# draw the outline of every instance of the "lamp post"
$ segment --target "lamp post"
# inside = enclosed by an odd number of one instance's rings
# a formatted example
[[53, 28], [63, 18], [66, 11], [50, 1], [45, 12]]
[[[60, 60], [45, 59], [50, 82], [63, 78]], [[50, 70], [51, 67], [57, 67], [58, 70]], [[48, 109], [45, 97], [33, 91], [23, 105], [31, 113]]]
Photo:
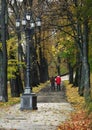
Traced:
[[19, 30], [21, 26], [22, 26], [25, 32], [26, 38], [26, 84], [24, 92], [21, 98], [21, 108], [20, 108], [21, 110], [26, 109], [32, 109], [30, 110], [35, 109], [37, 109], [37, 97], [35, 93], [32, 93], [32, 87], [30, 83], [30, 66], [31, 68], [30, 61], [30, 36], [31, 34], [31, 39], [32, 41], [33, 32], [35, 28], [36, 25], [37, 27], [41, 26], [41, 20], [38, 18], [37, 17], [35, 23], [32, 18], [32, 13], [28, 12], [22, 20], [18, 19], [16, 21], [16, 28]]

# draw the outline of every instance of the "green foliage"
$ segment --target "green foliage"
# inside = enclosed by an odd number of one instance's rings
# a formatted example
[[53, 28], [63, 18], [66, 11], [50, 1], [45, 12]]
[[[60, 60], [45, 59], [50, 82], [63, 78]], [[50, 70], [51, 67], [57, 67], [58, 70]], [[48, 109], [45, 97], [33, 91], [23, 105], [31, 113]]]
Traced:
[[15, 78], [15, 73], [16, 73], [18, 69], [17, 65], [17, 61], [15, 60], [9, 60], [8, 63], [8, 79]]
[[61, 66], [61, 74], [64, 74], [68, 72], [68, 69], [66, 64], [64, 63], [62, 63]]
[[0, 43], [0, 50], [2, 47], [2, 43]]
[[[18, 68], [20, 67], [21, 69], [23, 66], [25, 66], [24, 62], [19, 62], [16, 59], [15, 60], [12, 60], [12, 59], [8, 61], [8, 80], [12, 78], [16, 78], [16, 75], [18, 75]], [[17, 74], [15, 75], [15, 74]]]
[[83, 22], [85, 19], [90, 18], [92, 17], [92, 0], [85, 0], [83, 1], [79, 2], [81, 1], [77, 1], [78, 5], [77, 3], [77, 8], [74, 8], [73, 13], [74, 11], [77, 17], [80, 22]]
[[10, 39], [7, 41], [7, 50], [8, 56], [8, 60], [10, 59], [14, 59], [13, 60], [17, 58], [17, 53], [18, 43], [16, 39], [16, 37], [14, 37]]
[[73, 66], [76, 62], [76, 54], [77, 52], [75, 44], [72, 40], [67, 37], [65, 41], [64, 39], [61, 43], [62, 44], [64, 49], [61, 49], [63, 50], [59, 53], [61, 56], [61, 58], [66, 60], [72, 64]]
[[85, 2], [83, 3], [85, 3], [82, 9], [83, 14], [84, 18], [91, 17], [92, 17], [92, 0], [85, 0]]
[[10, 39], [7, 41], [7, 47], [8, 61], [8, 79], [13, 78], [15, 78], [15, 73], [17, 70], [17, 45], [18, 47], [17, 43], [18, 45], [16, 38], [14, 37]]
[[8, 80], [12, 78], [15, 78], [17, 76], [14, 74], [18, 74], [18, 67], [20, 67], [24, 66], [24, 62], [19, 62], [18, 59], [18, 40], [17, 42], [16, 37], [13, 37], [7, 41], [7, 46], [8, 60]]
[[[88, 50], [89, 48], [88, 57], [90, 66], [90, 70], [92, 73], [92, 34], [90, 34], [89, 42], [89, 46]], [[91, 30], [92, 30], [92, 29], [91, 28]]]
[[92, 101], [90, 101], [88, 105], [88, 112], [91, 113], [92, 111]]
[[86, 107], [89, 113], [91, 113], [92, 111], [92, 101], [91, 97], [88, 97], [88, 100], [86, 100]]

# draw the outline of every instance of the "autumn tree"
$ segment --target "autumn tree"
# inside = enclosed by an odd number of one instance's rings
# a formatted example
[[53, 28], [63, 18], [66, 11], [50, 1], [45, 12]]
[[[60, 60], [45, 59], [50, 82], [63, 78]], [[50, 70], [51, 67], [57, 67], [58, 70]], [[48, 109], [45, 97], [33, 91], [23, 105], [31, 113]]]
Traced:
[[[79, 87], [79, 93], [80, 95], [84, 95], [86, 99], [90, 94], [90, 71], [88, 59], [88, 47], [89, 39], [88, 41], [89, 35], [89, 26], [90, 14], [91, 6], [90, 8], [91, 2], [92, 1], [83, 0], [85, 1], [75, 0], [71, 1], [71, 2], [67, 0], [67, 1], [62, 0], [62, 2], [60, 1], [46, 1], [45, 5], [46, 3], [45, 9], [46, 7], [47, 14], [46, 14], [49, 19], [47, 22], [51, 27], [56, 28], [64, 32], [72, 38], [74, 39], [74, 45], [75, 43], [79, 51], [79, 54], [77, 54], [77, 64], [79, 63], [78, 75], [76, 75], [80, 77], [76, 77], [80, 80], [76, 80], [80, 83], [78, 83]], [[67, 29], [68, 27], [68, 31]]]

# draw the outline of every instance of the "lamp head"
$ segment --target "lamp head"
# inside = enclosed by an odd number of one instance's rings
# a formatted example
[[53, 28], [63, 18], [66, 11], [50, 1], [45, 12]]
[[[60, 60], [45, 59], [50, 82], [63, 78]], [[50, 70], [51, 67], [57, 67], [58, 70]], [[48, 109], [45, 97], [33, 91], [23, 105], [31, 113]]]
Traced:
[[26, 20], [30, 21], [31, 19], [30, 13], [27, 13], [26, 16]]
[[16, 22], [16, 27], [19, 28], [20, 26], [20, 19], [17, 19]]
[[38, 16], [36, 19], [36, 24], [39, 28], [41, 25], [41, 20]]
[[30, 23], [30, 27], [31, 29], [35, 28], [35, 24], [33, 20], [31, 20]]
[[27, 23], [26, 19], [23, 19], [22, 21], [22, 25], [25, 26], [26, 26]]

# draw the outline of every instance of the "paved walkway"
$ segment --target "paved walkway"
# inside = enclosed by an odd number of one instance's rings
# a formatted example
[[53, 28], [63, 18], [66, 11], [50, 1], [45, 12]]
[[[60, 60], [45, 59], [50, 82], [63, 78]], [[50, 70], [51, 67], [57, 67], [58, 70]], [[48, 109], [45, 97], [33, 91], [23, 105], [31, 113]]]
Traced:
[[57, 92], [58, 91], [51, 91], [50, 89], [50, 85], [48, 85], [48, 86], [37, 94], [37, 104], [38, 110], [36, 110], [20, 111], [20, 104], [15, 105], [6, 110], [1, 113], [0, 114], [0, 130], [4, 130], [2, 129], [4, 128], [8, 130], [57, 130], [57, 126], [61, 123], [68, 119], [70, 114], [73, 109], [69, 103], [67, 102], [65, 94], [65, 90], [63, 88], [62, 90]]

